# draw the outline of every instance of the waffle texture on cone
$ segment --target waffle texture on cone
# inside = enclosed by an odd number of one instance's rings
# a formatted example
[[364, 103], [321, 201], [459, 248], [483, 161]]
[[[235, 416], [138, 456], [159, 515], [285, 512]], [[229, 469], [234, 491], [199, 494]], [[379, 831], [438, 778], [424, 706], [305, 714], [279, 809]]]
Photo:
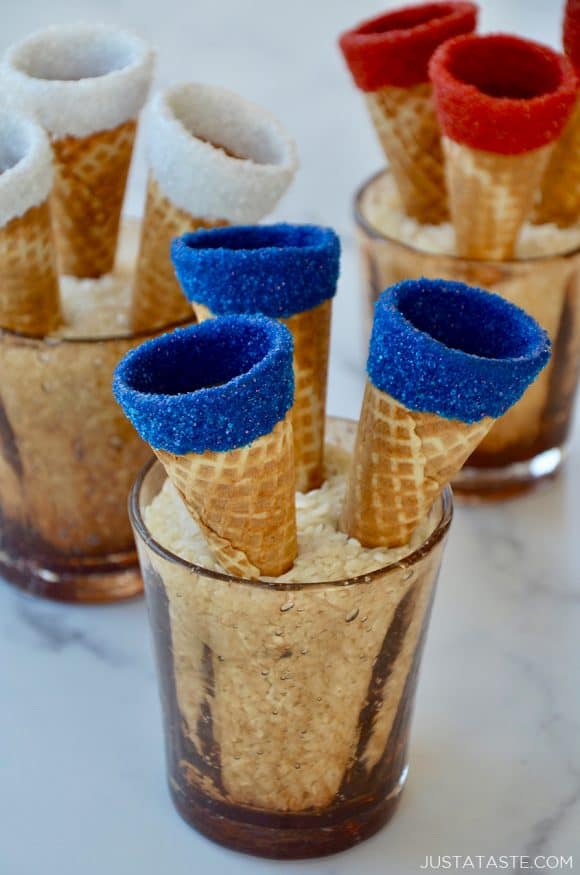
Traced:
[[187, 234], [173, 241], [171, 253], [177, 277], [188, 299], [204, 305], [216, 315], [239, 313], [258, 313], [277, 318], [289, 317], [317, 306], [335, 295], [339, 271], [340, 243], [334, 230], [313, 225], [275, 224], [277, 225], [227, 227]]
[[182, 293], [171, 262], [170, 253], [172, 240], [182, 234], [201, 228], [219, 227], [223, 222], [196, 217], [177, 207], [163, 193], [154, 176], [150, 172], [148, 181], [146, 202], [138, 257], [133, 286], [132, 324], [136, 331], [147, 330], [151, 327], [181, 320], [190, 315], [190, 308]]
[[499, 296], [460, 283], [426, 279], [405, 281], [384, 292], [377, 303], [367, 366], [368, 379], [341, 520], [341, 529], [367, 546], [399, 546], [407, 542], [436, 499], [491, 428], [494, 419], [514, 404], [550, 357], [548, 336], [531, 317]]
[[290, 409], [293, 401], [292, 338], [286, 327], [262, 316], [231, 316], [207, 321], [148, 342], [129, 353], [116, 369], [113, 385], [115, 396], [139, 434], [152, 446], [193, 518], [197, 521], [217, 561], [229, 573], [251, 578], [282, 574], [290, 568], [297, 554], [294, 457]]
[[389, 394], [410, 410], [433, 413], [441, 417], [473, 424], [485, 417], [498, 418], [515, 403], [548, 362], [550, 355], [550, 341], [545, 331], [525, 312], [498, 295], [457, 282], [421, 279], [404, 281], [384, 292], [377, 302], [367, 366], [368, 379], [379, 389]]
[[132, 154], [136, 127], [135, 120], [129, 120], [113, 129], [98, 131], [86, 137], [65, 137], [54, 141], [53, 146], [56, 162], [55, 184], [52, 201], [52, 209], [61, 273], [81, 278], [96, 278], [112, 272], [114, 266], [121, 211]]
[[363, 91], [375, 91], [387, 85], [405, 88], [428, 81], [428, 64], [432, 54], [439, 45], [452, 37], [475, 30], [477, 15], [477, 5], [469, 2], [433, 2], [394, 10], [365, 21], [340, 36], [340, 46], [356, 85]]
[[152, 51], [145, 42], [133, 34], [103, 25], [70, 24], [51, 27], [28, 36], [8, 49], [0, 65], [0, 92], [7, 101], [36, 117], [55, 139], [67, 136], [85, 137], [97, 131], [114, 129], [127, 120], [136, 118], [146, 98], [153, 70], [154, 57]]
[[477, 150], [444, 136], [441, 140], [446, 161], [446, 177], [455, 236], [456, 251], [461, 257], [497, 261], [513, 258], [521, 229], [532, 212], [535, 198], [540, 187], [554, 148], [553, 143], [521, 154], [506, 154]]
[[365, 95], [369, 112], [380, 142], [398, 187], [406, 213], [422, 224], [438, 224], [449, 218], [440, 131], [434, 107], [431, 83], [424, 82], [405, 88], [387, 86]]
[[42, 128], [29, 118], [14, 111], [6, 110], [0, 113], [0, 228], [11, 220], [22, 216], [32, 207], [40, 205], [49, 197], [53, 182], [52, 152], [46, 135]]
[[576, 100], [577, 80], [572, 66], [565, 56], [535, 42], [504, 34], [478, 35], [471, 34], [454, 38], [438, 48], [428, 66], [433, 87], [439, 121], [442, 131], [449, 139], [478, 150], [508, 155], [525, 153], [554, 142], [560, 135], [572, 111]]
[[321, 485], [323, 477], [325, 413], [332, 298], [335, 294], [339, 270], [340, 242], [333, 230], [313, 225], [278, 224], [267, 226], [239, 226], [185, 235], [172, 243], [172, 258], [178, 278], [200, 321], [211, 316], [232, 313], [259, 313], [284, 320], [294, 338], [295, 403], [292, 411], [297, 485], [299, 491], [306, 492]]
[[175, 206], [200, 219], [213, 219], [231, 223], [255, 222], [271, 211], [288, 187], [297, 168], [296, 146], [280, 123], [265, 110], [231, 92], [219, 87], [196, 83], [188, 83], [173, 86], [157, 94], [152, 101], [147, 114], [146, 127], [146, 141], [150, 170], [164, 194]]
[[0, 268], [2, 275], [0, 286], [0, 328], [36, 336], [44, 336], [56, 328], [61, 320], [61, 312], [54, 243], [49, 206], [49, 197], [53, 180], [52, 153], [46, 135], [40, 126], [25, 116], [6, 110], [0, 114]]
[[490, 429], [494, 421], [488, 417], [471, 424], [442, 418], [434, 414], [412, 412], [392, 397], [368, 382], [366, 387], [354, 454], [340, 524], [342, 530], [366, 547], [400, 547], [409, 543], [415, 531], [425, 519], [438, 496], [459, 470]]
[[566, 54], [577, 71], [580, 69], [580, 0], [567, 0], [565, 11], [563, 29], [563, 43]]

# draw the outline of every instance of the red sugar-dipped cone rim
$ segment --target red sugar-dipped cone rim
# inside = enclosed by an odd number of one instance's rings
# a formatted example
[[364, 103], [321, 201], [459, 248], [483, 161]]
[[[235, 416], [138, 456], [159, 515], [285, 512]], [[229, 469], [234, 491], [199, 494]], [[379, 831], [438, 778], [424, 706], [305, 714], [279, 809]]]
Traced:
[[580, 0], [568, 0], [565, 11], [563, 34], [563, 42], [566, 54], [575, 68], [577, 72], [580, 71]]
[[558, 138], [573, 108], [576, 98], [577, 80], [572, 66], [566, 57], [540, 44], [509, 35], [495, 34], [480, 36], [471, 34], [452, 39], [437, 49], [429, 65], [440, 126], [448, 138], [476, 149], [503, 154], [519, 154], [544, 146]]
[[364, 91], [374, 91], [385, 86], [407, 87], [428, 81], [428, 64], [433, 53], [440, 44], [454, 36], [471, 32], [476, 28], [477, 8], [475, 3], [449, 0], [449, 2], [433, 2], [394, 10], [365, 21], [343, 34], [339, 40], [340, 47], [357, 86]]

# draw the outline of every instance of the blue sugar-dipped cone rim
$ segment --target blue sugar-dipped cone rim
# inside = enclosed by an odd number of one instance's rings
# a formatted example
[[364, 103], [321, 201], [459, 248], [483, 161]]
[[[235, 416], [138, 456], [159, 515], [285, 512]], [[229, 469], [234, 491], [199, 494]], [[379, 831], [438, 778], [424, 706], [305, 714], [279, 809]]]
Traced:
[[292, 334], [282, 324], [261, 316], [230, 316], [211, 320], [166, 334], [146, 342], [126, 354], [115, 370], [112, 387], [115, 397], [140, 436], [154, 448], [180, 455], [210, 451], [224, 452], [248, 445], [261, 436], [270, 433], [292, 406], [294, 397], [293, 350]]
[[404, 281], [385, 290], [377, 302], [367, 366], [368, 377], [376, 387], [392, 396], [410, 410], [433, 413], [445, 418], [474, 423], [487, 416], [497, 418], [507, 411], [521, 396], [547, 363], [552, 351], [547, 333], [526, 312], [497, 295], [462, 283], [424, 279]]
[[213, 314], [260, 313], [275, 318], [286, 318], [317, 306], [335, 295], [339, 272], [340, 241], [333, 229], [312, 225], [273, 224], [261, 226], [234, 226], [193, 232], [174, 239], [171, 248], [171, 256], [177, 277], [189, 301], [207, 306]]

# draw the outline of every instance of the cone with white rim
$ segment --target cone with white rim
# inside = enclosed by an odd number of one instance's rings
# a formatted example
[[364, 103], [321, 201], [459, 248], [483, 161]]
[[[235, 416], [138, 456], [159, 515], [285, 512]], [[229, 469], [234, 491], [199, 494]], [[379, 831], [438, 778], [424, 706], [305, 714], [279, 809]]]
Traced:
[[451, 216], [455, 230], [457, 254], [462, 257], [496, 260], [512, 259], [521, 227], [531, 214], [535, 197], [556, 142], [571, 114], [576, 100], [576, 78], [572, 67], [565, 57], [538, 43], [503, 34], [493, 34], [485, 36], [467, 35], [448, 41], [435, 52], [429, 68], [439, 120], [442, 129]]
[[28, 37], [9, 48], [0, 66], [0, 88], [6, 100], [32, 114], [50, 134], [54, 150], [56, 173], [52, 204], [60, 272], [77, 277], [98, 277], [111, 271], [114, 265], [121, 210], [132, 153], [138, 115], [147, 96], [153, 69], [153, 53], [142, 39], [124, 31], [100, 25], [73, 24], [48, 28]]
[[157, 93], [148, 109], [146, 135], [149, 170], [149, 188], [133, 294], [133, 324], [138, 329], [166, 321], [168, 313], [175, 319], [184, 318], [191, 313], [176, 281], [170, 258], [171, 239], [186, 232], [223, 225], [256, 222], [272, 210], [289, 186], [297, 166], [295, 144], [280, 123], [266, 111], [233, 93], [218, 87], [197, 83], [184, 83]]
[[551, 347], [546, 333], [531, 317], [499, 296], [459, 283], [423, 279], [406, 281], [385, 291], [377, 303], [367, 366], [368, 379], [341, 521], [341, 529], [368, 547], [395, 547], [404, 545], [440, 495], [499, 416], [512, 406], [547, 363]]
[[209, 320], [202, 324], [166, 334], [131, 351], [118, 366], [113, 385], [116, 398], [142, 438], [150, 444], [206, 538], [214, 556], [226, 572], [241, 577], [277, 576], [290, 569], [297, 554], [294, 459], [290, 409], [293, 403], [292, 338], [287, 329], [275, 321], [260, 317], [235, 316]]
[[49, 201], [54, 176], [51, 149], [44, 131], [31, 119], [13, 111], [7, 110], [0, 114], [0, 269], [2, 276], [0, 284], [0, 328], [35, 336], [45, 336], [58, 326], [62, 320], [53, 234], [51, 224]]
[[473, 31], [476, 25], [477, 6], [468, 2], [436, 2], [398, 9], [365, 21], [341, 35], [340, 46], [356, 84], [364, 93], [372, 120], [396, 182], [406, 214], [422, 223], [439, 224], [448, 218], [447, 198], [439, 127], [436, 116], [428, 74], [428, 65], [431, 55], [440, 44], [452, 37]]
[[172, 243], [172, 259], [178, 279], [200, 322], [212, 316], [236, 313], [258, 313], [281, 320], [291, 330], [294, 341], [295, 402], [292, 410], [297, 488], [305, 492], [322, 485], [324, 470], [324, 439], [332, 299], [335, 295], [339, 270], [340, 244], [337, 235], [330, 229], [312, 225], [277, 224], [258, 226], [238, 226], [185, 235]]

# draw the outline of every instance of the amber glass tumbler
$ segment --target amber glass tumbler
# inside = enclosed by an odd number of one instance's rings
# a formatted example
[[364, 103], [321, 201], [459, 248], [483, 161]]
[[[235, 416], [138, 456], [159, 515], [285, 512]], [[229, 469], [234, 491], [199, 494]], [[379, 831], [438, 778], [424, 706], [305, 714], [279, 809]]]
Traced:
[[382, 171], [367, 182], [355, 196], [354, 212], [361, 260], [363, 294], [367, 332], [370, 328], [375, 300], [385, 288], [404, 279], [423, 277], [462, 281], [497, 293], [526, 310], [547, 330], [554, 346], [551, 362], [515, 406], [497, 421], [453, 484], [456, 493], [484, 498], [499, 498], [523, 491], [543, 478], [554, 474], [563, 460], [571, 427], [580, 365], [580, 250], [539, 257], [500, 262], [464, 259], [450, 255], [427, 252], [385, 235], [374, 225], [372, 219], [378, 202], [389, 184], [388, 171]]
[[149, 448], [140, 440], [114, 400], [111, 388], [113, 370], [122, 356], [150, 334], [93, 338], [35, 339], [5, 331], [0, 335], [0, 576], [34, 594], [65, 601], [82, 602], [112, 601], [133, 596], [143, 589], [125, 501], [136, 475], [151, 454]]
[[[418, 674], [434, 590], [452, 514], [452, 497], [448, 488], [438, 502], [434, 529], [424, 542], [403, 560], [359, 577], [331, 582], [279, 584], [245, 580], [213, 572], [180, 559], [154, 540], [144, 521], [144, 511], [162, 487], [166, 476], [159, 463], [149, 463], [132, 490], [130, 509], [144, 579], [161, 691], [170, 793], [179, 812], [188, 823], [221, 845], [257, 855], [282, 859], [312, 857], [345, 849], [372, 835], [390, 819], [397, 805], [407, 775], [409, 731]], [[327, 439], [352, 451], [356, 424], [331, 418], [327, 422]]]

